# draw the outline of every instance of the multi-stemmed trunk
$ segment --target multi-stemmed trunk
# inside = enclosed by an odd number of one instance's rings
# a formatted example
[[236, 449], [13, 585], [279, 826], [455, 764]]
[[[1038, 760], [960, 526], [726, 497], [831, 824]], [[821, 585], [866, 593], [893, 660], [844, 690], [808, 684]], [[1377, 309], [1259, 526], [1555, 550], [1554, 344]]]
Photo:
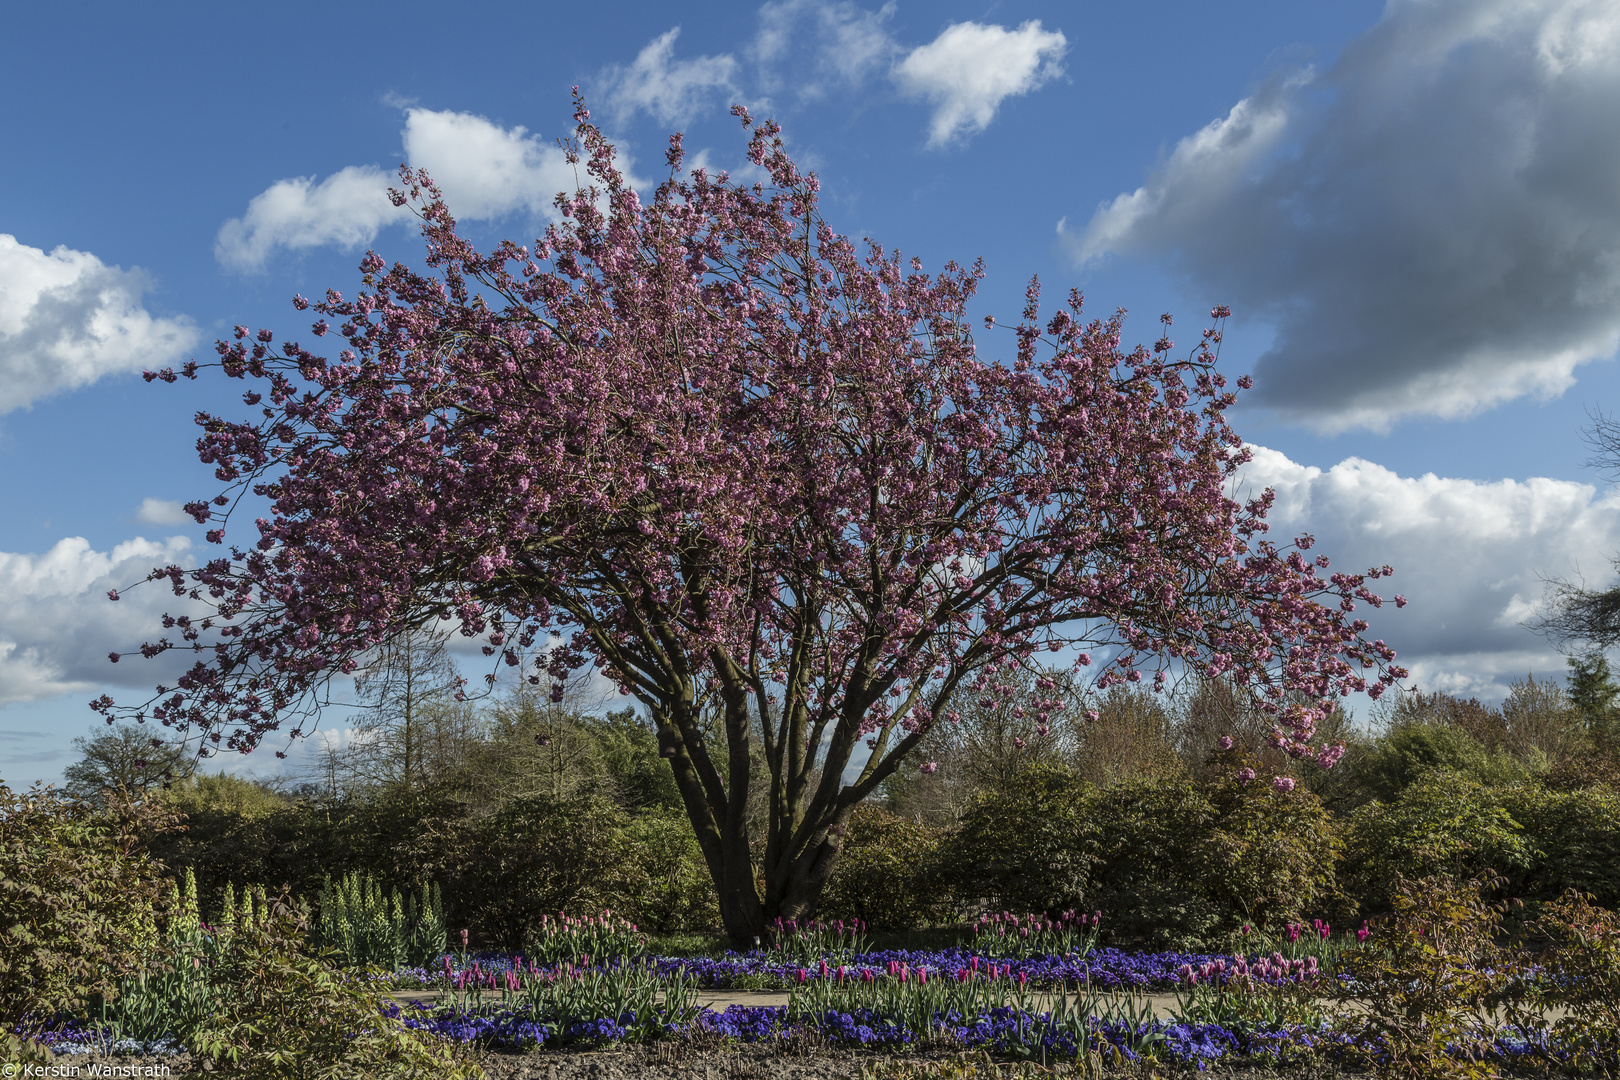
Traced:
[[[772, 740], [758, 734], [745, 690], [723, 695], [726, 761], [716, 763], [696, 722], [696, 713], [676, 694], [676, 708], [653, 711], [663, 753], [669, 760], [716, 890], [723, 930], [734, 947], [745, 949], [763, 943], [774, 920], [812, 916], [837, 861], [853, 808], [888, 776], [916, 739], [907, 737], [888, 754], [875, 753], [852, 785], [841, 783], [852, 739], [833, 737], [820, 759], [823, 781], [810, 790], [816, 758], [783, 754], [784, 740], [800, 737], [791, 723]], [[750, 795], [761, 785], [768, 786], [771, 811], [763, 823], [749, 822]], [[757, 742], [765, 741], [764, 754], [757, 753]]]

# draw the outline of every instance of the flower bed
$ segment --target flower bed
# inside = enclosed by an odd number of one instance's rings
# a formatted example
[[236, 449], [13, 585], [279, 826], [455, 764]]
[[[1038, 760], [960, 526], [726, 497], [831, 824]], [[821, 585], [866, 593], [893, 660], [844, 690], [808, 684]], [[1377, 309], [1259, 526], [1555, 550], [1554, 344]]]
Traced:
[[[60, 1053], [162, 1052], [184, 1042], [209, 1059], [256, 1039], [267, 1054], [314, 1032], [325, 1040], [317, 1050], [336, 1061], [363, 1043], [376, 1062], [415, 1061], [472, 1080], [479, 1052], [584, 1049], [656, 1043], [661, 1047], [733, 1045], [904, 1054], [981, 1051], [1002, 1059], [1085, 1062], [1088, 1068], [1139, 1062], [1205, 1069], [1210, 1063], [1333, 1066], [1416, 1061], [1433, 1076], [1461, 1060], [1556, 1072], [1614, 1074], [1620, 1054], [1620, 922], [1576, 896], [1561, 902], [1538, 925], [1551, 946], [1536, 953], [1495, 943], [1502, 905], [1484, 906], [1474, 888], [1432, 881], [1410, 886], [1393, 925], [1336, 949], [1326, 933], [1248, 954], [1129, 953], [1096, 947], [995, 956], [997, 942], [934, 950], [861, 951], [847, 933], [821, 956], [774, 941], [767, 950], [713, 957], [655, 957], [604, 947], [602, 956], [445, 956], [438, 971], [344, 972], [306, 954], [288, 914], [243, 924], [232, 937], [208, 936], [173, 976], [130, 980], [97, 1029], [64, 1024], [42, 1040]], [[698, 997], [699, 989], [787, 988], [787, 1003], [709, 1008]], [[378, 1003], [378, 992], [408, 984], [438, 989], [436, 1002]], [[1058, 919], [1029, 936], [1069, 932]], [[213, 1021], [217, 1005], [231, 1009], [229, 1023]]]
[[[821, 965], [784, 961], [767, 952], [728, 953], [720, 957], [650, 957], [658, 972], [666, 977], [682, 971], [705, 989], [790, 989], [799, 983], [801, 971], [807, 979], [834, 978], [840, 966], [851, 976], [884, 975], [897, 965], [930, 978], [958, 978], [964, 973], [981, 974], [995, 968], [1011, 979], [1025, 978], [1032, 987], [1047, 988], [1086, 983], [1106, 991], [1169, 992], [1184, 984], [1182, 968], [1196, 969], [1221, 962], [1231, 966], [1235, 956], [1204, 953], [1164, 952], [1132, 953], [1113, 948], [1095, 949], [1085, 954], [1050, 954], [1016, 958], [991, 958], [962, 947], [936, 950], [889, 950], [856, 954], [842, 964], [829, 963], [824, 971]], [[452, 962], [451, 973], [474, 972], [501, 977], [508, 971], [530, 969], [528, 957], [478, 952]], [[399, 989], [444, 987], [444, 969], [403, 968], [390, 977]], [[1242, 957], [1253, 965], [1266, 958], [1262, 953]]]

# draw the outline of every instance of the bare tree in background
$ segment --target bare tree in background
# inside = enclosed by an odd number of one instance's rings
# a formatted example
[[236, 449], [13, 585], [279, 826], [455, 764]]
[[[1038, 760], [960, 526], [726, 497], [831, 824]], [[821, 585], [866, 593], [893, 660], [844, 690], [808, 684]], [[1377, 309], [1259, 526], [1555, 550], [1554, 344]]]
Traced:
[[1124, 683], [1097, 694], [1067, 669], [1034, 669], [1001, 677], [1002, 690], [964, 701], [959, 723], [935, 725], [918, 755], [924, 763], [936, 766], [933, 771], [900, 774], [885, 789], [891, 807], [914, 819], [937, 825], [954, 825], [979, 791], [1004, 790], [1020, 782], [1030, 769], [1044, 765], [1070, 769], [1098, 786], [1141, 778], [1170, 779], [1186, 773], [1175, 746], [1176, 702], [1168, 695]]
[[356, 766], [356, 757], [351, 747], [345, 745], [340, 732], [323, 730], [313, 733], [307, 766], [301, 771], [306, 790], [318, 792], [324, 799], [335, 800], [354, 791], [361, 786]]
[[1569, 697], [1561, 683], [1545, 678], [1538, 682], [1530, 674], [1525, 680], [1513, 682], [1501, 708], [1504, 733], [1503, 748], [1516, 757], [1525, 759], [1539, 753], [1552, 762], [1562, 761], [1577, 753], [1584, 743], [1584, 719]]
[[[1559, 643], [1566, 651], [1583, 645], [1603, 653], [1620, 643], [1620, 583], [1604, 589], [1588, 589], [1583, 581], [1555, 578], [1548, 580], [1544, 613], [1527, 625]], [[1589, 413], [1591, 422], [1584, 432], [1585, 440], [1593, 453], [1585, 463], [1610, 483], [1620, 483], [1620, 419], [1600, 411]], [[1616, 570], [1620, 570], [1620, 555], [1612, 557]]]
[[[1033, 766], [1066, 762], [1073, 754], [1074, 693], [1072, 675], [1067, 671], [1019, 670], [1000, 677], [1000, 690], [959, 701], [960, 721], [935, 725], [916, 752], [923, 769], [898, 771], [884, 786], [886, 801], [894, 811], [930, 825], [954, 826], [979, 791], [1005, 789]], [[1042, 703], [1059, 703], [1043, 710]]]
[[364, 707], [355, 726], [359, 734], [352, 747], [358, 774], [374, 782], [398, 782], [408, 791], [421, 787], [428, 778], [426, 761], [430, 748], [441, 758], [452, 733], [471, 712], [457, 709], [463, 680], [443, 636], [430, 630], [414, 630], [386, 643], [377, 651], [374, 661], [355, 677], [356, 694]]
[[560, 801], [588, 789], [612, 796], [600, 764], [596, 759], [594, 742], [582, 728], [580, 714], [590, 704], [579, 700], [578, 692], [563, 695], [563, 701], [554, 703], [549, 692], [522, 685], [492, 707], [490, 715], [490, 739], [484, 750], [482, 766], [474, 770], [477, 786], [503, 790], [515, 794], [541, 794]]
[[1101, 695], [1093, 708], [1079, 710], [1080, 723], [1071, 722], [1074, 768], [1081, 777], [1099, 786], [1139, 779], [1170, 780], [1185, 776], [1185, 769], [1175, 747], [1175, 701], [1170, 696], [1128, 684], [1117, 684]]
[[326, 798], [338, 798], [361, 790], [394, 787], [410, 793], [461, 773], [475, 746], [483, 741], [484, 720], [474, 703], [461, 699], [462, 677], [443, 636], [429, 629], [411, 631], [377, 649], [355, 677], [357, 711], [347, 729], [315, 731], [303, 778]]

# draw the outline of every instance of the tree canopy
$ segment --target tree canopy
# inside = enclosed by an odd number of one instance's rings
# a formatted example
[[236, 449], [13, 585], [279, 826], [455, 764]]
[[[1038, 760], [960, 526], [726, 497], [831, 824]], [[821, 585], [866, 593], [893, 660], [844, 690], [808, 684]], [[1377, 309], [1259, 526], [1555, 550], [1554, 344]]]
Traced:
[[120, 724], [91, 738], [75, 738], [72, 744], [82, 757], [64, 768], [65, 792], [72, 797], [89, 802], [99, 802], [108, 791], [138, 793], [192, 776], [196, 766], [196, 754], [181, 743], [152, 737], [150, 732], [130, 724]]
[[[97, 701], [105, 715], [133, 712], [246, 752], [279, 727], [302, 736], [330, 678], [363, 669], [368, 655], [415, 628], [447, 622], [508, 666], [539, 656], [528, 678], [559, 693], [570, 671], [592, 664], [647, 710], [713, 874], [728, 931], [745, 941], [770, 917], [810, 911], [834, 864], [852, 809], [894, 772], [961, 695], [994, 700], [1043, 652], [1093, 670], [1096, 690], [1186, 671], [1247, 686], [1276, 717], [1275, 745], [1331, 765], [1340, 749], [1312, 742], [1317, 722], [1342, 694], [1380, 691], [1404, 674], [1355, 609], [1384, 602], [1367, 584], [1391, 570], [1331, 574], [1306, 535], [1284, 544], [1265, 538], [1270, 491], [1241, 504], [1227, 493], [1248, 454], [1224, 417], [1236, 396], [1215, 366], [1221, 318], [1179, 359], [1169, 338], [1125, 352], [1121, 316], [1085, 322], [1078, 292], [1043, 320], [1035, 281], [1014, 327], [1005, 360], [986, 356], [966, 312], [984, 269], [948, 264], [936, 275], [884, 248], [837, 235], [817, 210], [818, 181], [788, 158], [777, 128], [738, 109], [758, 183], [685, 167], [680, 136], [670, 139], [669, 178], [650, 193], [633, 191], [582, 105], [575, 153], [590, 186], [557, 199], [562, 220], [529, 246], [506, 242], [485, 254], [464, 238], [429, 176], [403, 169], [395, 201], [418, 212], [427, 248], [425, 271], [366, 254], [361, 292], [293, 303], [316, 314], [313, 338], [340, 337], [335, 358], [242, 326], [217, 348], [224, 375], [254, 382], [244, 397], [256, 419], [202, 415], [198, 451], [228, 490], [187, 507], [223, 546], [232, 503], [248, 490], [271, 503], [250, 537], [200, 567], [153, 571], [210, 615], [168, 619], [179, 632], [142, 645], [145, 656], [188, 647], [200, 655], [181, 681], [135, 709]], [[762, 779], [770, 795], [759, 887], [744, 806]], [[197, 377], [196, 363], [149, 378]]]

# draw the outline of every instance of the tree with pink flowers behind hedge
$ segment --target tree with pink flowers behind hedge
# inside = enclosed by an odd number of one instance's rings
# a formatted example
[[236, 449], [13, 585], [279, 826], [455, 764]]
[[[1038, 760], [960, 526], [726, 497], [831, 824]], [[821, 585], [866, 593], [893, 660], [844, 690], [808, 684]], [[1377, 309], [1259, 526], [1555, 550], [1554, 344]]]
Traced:
[[[1275, 716], [1274, 745], [1330, 766], [1340, 751], [1314, 739], [1317, 722], [1342, 694], [1381, 691], [1404, 674], [1354, 612], [1383, 602], [1368, 586], [1390, 570], [1330, 574], [1306, 536], [1281, 544], [1265, 537], [1269, 492], [1243, 503], [1227, 494], [1247, 454], [1225, 417], [1236, 396], [1215, 366], [1224, 308], [1192, 349], [1122, 347], [1122, 317], [1085, 321], [1078, 293], [1043, 318], [1033, 281], [1019, 322], [977, 335], [966, 311], [984, 270], [947, 264], [938, 273], [835, 233], [817, 210], [818, 181], [789, 160], [776, 127], [739, 110], [757, 183], [685, 168], [680, 137], [671, 138], [668, 179], [652, 192], [635, 192], [581, 105], [575, 155], [588, 187], [558, 200], [561, 221], [528, 247], [506, 241], [485, 254], [464, 239], [429, 176], [404, 170], [396, 201], [419, 213], [428, 254], [421, 271], [367, 254], [360, 292], [294, 304], [317, 315], [310, 347], [243, 327], [217, 348], [222, 373], [248, 382], [249, 419], [202, 414], [198, 451], [227, 489], [188, 508], [223, 550], [199, 568], [161, 567], [152, 576], [211, 611], [172, 618], [142, 653], [195, 649], [196, 665], [139, 707], [98, 701], [102, 713], [155, 719], [224, 749], [253, 750], [273, 731], [309, 735], [332, 678], [357, 672], [380, 647], [421, 626], [445, 623], [482, 642], [485, 654], [559, 690], [569, 672], [591, 663], [645, 709], [671, 767], [735, 941], [814, 908], [856, 807], [905, 764], [934, 724], [951, 723], [962, 699], [992, 700], [1039, 657], [1092, 669], [1095, 690], [1187, 672], [1241, 683]], [[225, 548], [231, 507], [246, 492], [269, 501], [268, 517]], [[762, 788], [769, 806], [762, 838], [749, 828], [748, 800]], [[197, 377], [196, 363], [151, 378]]]

